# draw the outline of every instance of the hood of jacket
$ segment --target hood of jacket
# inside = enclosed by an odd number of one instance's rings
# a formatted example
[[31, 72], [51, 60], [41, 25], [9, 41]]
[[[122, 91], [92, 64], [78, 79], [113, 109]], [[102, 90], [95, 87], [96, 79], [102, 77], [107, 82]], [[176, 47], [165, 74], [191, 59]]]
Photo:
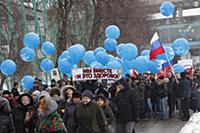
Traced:
[[165, 78], [161, 80], [157, 83], [160, 85], [167, 84], [169, 83], [169, 79], [167, 78]]
[[[23, 94], [22, 93], [19, 97], [18, 102], [22, 108], [23, 106], [24, 108], [29, 107], [33, 105], [34, 105], [34, 101], [32, 97], [32, 96], [26, 93]], [[29, 97], [30, 101], [30, 102], [31, 103], [26, 106], [23, 105], [22, 100], [22, 98], [25, 96]]]
[[61, 97], [66, 100], [67, 100], [66, 93], [67, 90], [70, 89], [74, 91], [76, 91], [76, 88], [74, 86], [70, 85], [65, 85], [65, 86], [61, 88]]
[[46, 116], [54, 112], [58, 109], [58, 106], [55, 100], [53, 100], [51, 96], [47, 93], [42, 93], [42, 96], [41, 94], [40, 98], [44, 98], [45, 102], [45, 107], [46, 107], [43, 113], [46, 115], [44, 116]]

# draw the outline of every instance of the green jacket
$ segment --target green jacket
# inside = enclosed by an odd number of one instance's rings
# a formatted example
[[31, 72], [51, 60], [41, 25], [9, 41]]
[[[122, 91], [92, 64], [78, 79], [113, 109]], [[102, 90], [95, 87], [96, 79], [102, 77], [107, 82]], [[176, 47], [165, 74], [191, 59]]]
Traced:
[[78, 105], [75, 111], [74, 116], [74, 120], [72, 128], [73, 132], [71, 133], [108, 133], [107, 122], [104, 114], [101, 108], [96, 103], [92, 102], [91, 102], [86, 105], [84, 105], [81, 103]]

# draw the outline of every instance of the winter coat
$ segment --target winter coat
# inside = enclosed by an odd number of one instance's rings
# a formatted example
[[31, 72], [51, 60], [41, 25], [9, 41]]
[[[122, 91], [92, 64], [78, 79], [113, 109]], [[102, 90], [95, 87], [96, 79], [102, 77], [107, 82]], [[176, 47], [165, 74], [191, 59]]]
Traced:
[[104, 113], [107, 121], [108, 125], [111, 125], [114, 119], [114, 115], [110, 107], [108, 106], [104, 107], [102, 107]]
[[117, 118], [116, 118], [118, 122], [129, 122], [136, 121], [139, 116], [140, 105], [138, 97], [135, 91], [134, 91], [129, 88], [124, 88], [123, 90], [119, 91], [116, 97], [115, 102], [115, 103], [117, 107]]
[[93, 102], [91, 102], [86, 105], [85, 105], [82, 103], [79, 104], [76, 109], [74, 115], [74, 120], [72, 129], [73, 129], [72, 133], [108, 133], [108, 131], [107, 122], [104, 114], [100, 106]]
[[15, 130], [13, 120], [11, 115], [10, 112], [11, 111], [10, 108], [9, 102], [4, 98], [0, 96], [0, 133], [15, 133]]
[[25, 119], [25, 127], [27, 132], [30, 133], [34, 133], [34, 130], [39, 120], [38, 115], [37, 106], [36, 105], [32, 107], [33, 108], [28, 109], [26, 113], [26, 117], [29, 117]]
[[169, 82], [169, 80], [170, 79], [166, 78], [161, 80], [158, 82], [158, 97], [161, 98], [168, 96], [168, 86], [167, 86]]
[[154, 81], [156, 80], [152, 81], [151, 86], [152, 90], [151, 88], [151, 99], [155, 99], [153, 100], [157, 99], [158, 93], [158, 85], [156, 81]]
[[67, 133], [67, 131], [65, 127], [64, 123], [62, 119], [58, 113], [57, 111], [54, 112], [48, 115], [44, 119], [40, 121], [43, 124], [38, 124], [35, 130], [35, 133]]
[[[34, 104], [33, 101], [32, 97], [30, 95], [26, 94], [22, 94], [21, 96], [20, 94], [19, 100], [18, 98], [19, 103], [16, 109], [14, 110], [13, 115], [14, 124], [16, 132], [22, 133], [26, 133], [25, 128], [25, 121], [26, 113], [30, 107]], [[28, 96], [31, 100], [29, 105], [25, 106], [22, 104], [22, 97], [24, 96]]]
[[63, 98], [59, 101], [58, 105], [58, 109], [59, 115], [60, 113], [62, 117], [63, 117], [65, 110], [66, 106], [71, 103], [71, 99], [66, 96], [66, 91], [69, 89], [73, 90], [71, 91], [76, 91], [76, 88], [74, 86], [70, 85], [66, 85], [62, 88], [61, 89], [61, 98]]
[[181, 78], [179, 84], [180, 89], [179, 87], [180, 91], [180, 98], [189, 98], [190, 97], [191, 85], [191, 81], [187, 78]]
[[76, 104], [72, 102], [66, 106], [64, 114], [64, 119], [63, 119], [66, 126], [69, 132], [72, 130], [72, 126], [74, 114], [77, 104]]
[[145, 98], [150, 98], [151, 96], [151, 91], [152, 87], [149, 81], [146, 81], [145, 84], [145, 90], [144, 95], [145, 93]]
[[175, 78], [169, 78], [168, 89], [168, 95], [171, 96], [175, 96], [176, 92], [175, 94], [175, 85], [176, 83]]
[[191, 92], [190, 103], [190, 108], [194, 110], [199, 109], [200, 109], [200, 90], [197, 89], [197, 88], [193, 88], [195, 89]]
[[142, 82], [141, 82], [137, 84], [136, 88], [135, 88], [139, 96], [140, 101], [141, 100], [144, 100], [145, 96], [145, 84]]

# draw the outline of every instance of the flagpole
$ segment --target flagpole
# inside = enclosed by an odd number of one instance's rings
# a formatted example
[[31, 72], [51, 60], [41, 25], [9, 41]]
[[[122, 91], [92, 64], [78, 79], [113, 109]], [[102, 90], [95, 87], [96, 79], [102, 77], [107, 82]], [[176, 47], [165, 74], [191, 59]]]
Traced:
[[[178, 81], [172, 66], [169, 59], [163, 46], [160, 39], [159, 38], [158, 34], [156, 31], [153, 36], [153, 39], [152, 37], [150, 44], [151, 42], [151, 48], [152, 46], [154, 41], [158, 40], [161, 46], [163, 51], [158, 54], [158, 52], [156, 55], [162, 54], [165, 54], [167, 59], [167, 63], [168, 62], [170, 67], [172, 71], [172, 75], [173, 74], [175, 78], [177, 83], [178, 83]], [[150, 60], [151, 60], [154, 59], [156, 58], [154, 57], [155, 55], [152, 57], [152, 59], [151, 58], [151, 49], [150, 52]], [[159, 46], [154, 46], [157, 47]]]
[[172, 71], [172, 73], [174, 76], [177, 83], [178, 83], [178, 80], [173, 69], [173, 68], [167, 55], [165, 51], [166, 59], [167, 57], [167, 62], [168, 62]]

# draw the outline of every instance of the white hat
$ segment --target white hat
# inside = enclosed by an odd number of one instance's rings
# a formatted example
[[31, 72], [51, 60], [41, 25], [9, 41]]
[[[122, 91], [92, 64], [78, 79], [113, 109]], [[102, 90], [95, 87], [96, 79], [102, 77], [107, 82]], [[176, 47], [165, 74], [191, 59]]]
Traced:
[[40, 91], [37, 90], [33, 92], [32, 95], [37, 96], [39, 99], [40, 93], [41, 95]]

